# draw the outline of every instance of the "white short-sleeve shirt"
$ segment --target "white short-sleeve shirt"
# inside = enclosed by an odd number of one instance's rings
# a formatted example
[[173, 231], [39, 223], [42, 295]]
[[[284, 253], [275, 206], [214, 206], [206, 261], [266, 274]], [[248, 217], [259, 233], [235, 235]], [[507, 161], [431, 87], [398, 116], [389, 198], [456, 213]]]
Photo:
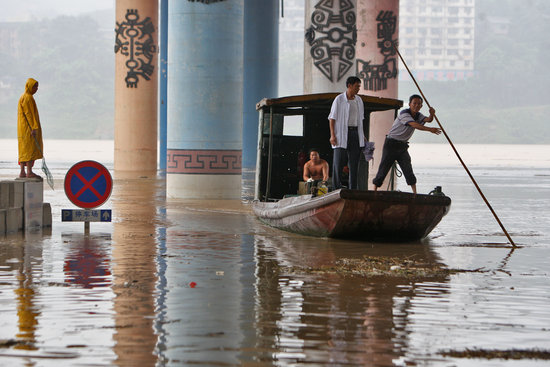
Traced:
[[[332, 148], [347, 148], [347, 142], [350, 112], [350, 103], [349, 103], [345, 92], [338, 95], [333, 101], [328, 119], [335, 119], [335, 133], [337, 141], [337, 145], [333, 145]], [[364, 105], [361, 97], [355, 96], [354, 100], [349, 101], [352, 103], [355, 102], [357, 109], [357, 114], [356, 118], [359, 138], [359, 143], [360, 147], [363, 147], [365, 143], [365, 139], [363, 131]]]

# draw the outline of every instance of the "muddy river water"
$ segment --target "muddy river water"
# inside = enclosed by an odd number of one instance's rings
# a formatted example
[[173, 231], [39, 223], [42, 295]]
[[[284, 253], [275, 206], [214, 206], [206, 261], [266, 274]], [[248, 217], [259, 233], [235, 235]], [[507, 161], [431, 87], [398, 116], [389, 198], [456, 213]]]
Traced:
[[[264, 226], [250, 213], [251, 171], [244, 174], [242, 201], [165, 200], [165, 178], [146, 174], [129, 177], [116, 176], [112, 196], [104, 207], [113, 209], [113, 223], [92, 223], [90, 235], [85, 235], [82, 223], [60, 222], [61, 209], [74, 208], [61, 189], [64, 174], [71, 164], [53, 159], [51, 164], [56, 180], [57, 191], [45, 190], [45, 200], [52, 205], [53, 227], [48, 231], [0, 236], [0, 366], [363, 366], [548, 366], [550, 355], [550, 161], [542, 156], [537, 165], [494, 162], [488, 165], [473, 164], [472, 173], [518, 247], [513, 249], [461, 166], [444, 161], [439, 165], [415, 164], [419, 192], [429, 192], [438, 184], [453, 201], [450, 213], [426, 239], [411, 244], [379, 243], [312, 238], [295, 235]], [[0, 178], [9, 179], [16, 171], [4, 161], [0, 162]], [[403, 272], [411, 263], [416, 271]]]

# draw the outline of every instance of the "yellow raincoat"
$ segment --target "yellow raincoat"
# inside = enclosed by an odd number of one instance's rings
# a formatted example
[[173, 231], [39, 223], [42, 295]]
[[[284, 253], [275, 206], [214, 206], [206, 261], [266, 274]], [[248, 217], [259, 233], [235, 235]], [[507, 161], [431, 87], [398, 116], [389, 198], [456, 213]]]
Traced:
[[[17, 130], [18, 134], [19, 162], [25, 162], [32, 161], [43, 158], [42, 152], [43, 148], [42, 133], [37, 106], [32, 93], [33, 88], [38, 82], [30, 77], [26, 82], [25, 91], [20, 97], [18, 105], [18, 126]], [[32, 130], [37, 130], [35, 138], [36, 138], [36, 142], [31, 133]], [[36, 143], [37, 141], [40, 148], [38, 148]]]

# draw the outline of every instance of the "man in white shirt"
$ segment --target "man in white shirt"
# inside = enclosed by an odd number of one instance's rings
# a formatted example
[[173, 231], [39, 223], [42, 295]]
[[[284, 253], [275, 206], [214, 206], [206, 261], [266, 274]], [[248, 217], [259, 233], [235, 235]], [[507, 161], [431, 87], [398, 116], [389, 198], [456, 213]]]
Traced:
[[333, 154], [332, 185], [335, 190], [341, 188], [342, 160], [347, 153], [349, 173], [349, 189], [358, 189], [358, 169], [361, 150], [365, 143], [363, 127], [364, 113], [364, 105], [362, 99], [357, 96], [361, 85], [361, 80], [353, 75], [346, 80], [346, 91], [335, 98], [332, 104], [331, 110], [328, 117], [330, 129], [330, 140], [333, 150]]

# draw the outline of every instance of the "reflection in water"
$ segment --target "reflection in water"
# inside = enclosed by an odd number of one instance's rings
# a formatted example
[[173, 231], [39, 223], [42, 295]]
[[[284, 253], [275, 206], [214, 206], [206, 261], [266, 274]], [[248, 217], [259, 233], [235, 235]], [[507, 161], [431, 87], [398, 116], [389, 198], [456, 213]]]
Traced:
[[34, 266], [39, 267], [42, 262], [42, 252], [40, 246], [37, 246], [36, 242], [31, 240], [33, 235], [29, 233], [29, 241], [22, 246], [15, 248], [15, 252], [16, 257], [19, 261], [17, 272], [18, 287], [14, 290], [17, 300], [17, 305], [18, 327], [19, 331], [16, 335], [17, 340], [23, 342], [16, 345], [13, 349], [36, 350], [36, 330], [40, 313], [35, 302], [36, 294], [37, 290], [34, 281], [33, 275], [35, 271]]
[[[112, 199], [115, 223], [93, 225], [90, 237], [59, 230], [73, 227], [56, 221], [52, 235], [3, 237], [0, 247], [0, 341], [0, 366], [96, 365], [145, 366], [207, 365], [292, 366], [297, 364], [384, 366], [429, 365], [491, 366], [544, 365], [546, 361], [467, 360], [442, 355], [440, 351], [479, 348], [511, 351], [515, 346], [549, 351], [548, 238], [550, 175], [541, 177], [515, 171], [490, 172], [479, 180], [504, 204], [496, 209], [522, 247], [515, 250], [493, 244], [505, 242], [465, 177], [437, 170], [428, 176], [440, 176], [446, 193], [453, 197], [453, 209], [431, 236], [422, 243], [384, 245], [296, 236], [261, 225], [250, 213], [250, 206], [241, 202], [164, 201], [164, 179], [117, 179]], [[476, 271], [409, 278], [388, 276], [364, 277], [329, 271], [323, 267], [344, 259], [361, 259], [365, 257], [411, 259], [430, 265], [444, 263], [450, 268]], [[95, 228], [113, 229], [112, 235], [97, 235]], [[59, 199], [54, 215], [62, 207]]]
[[[154, 325], [154, 330], [157, 337], [157, 341], [154, 353], [157, 357], [158, 360], [157, 364], [164, 363], [166, 360], [164, 353], [167, 340], [166, 332], [164, 326], [167, 316], [167, 311], [166, 302], [168, 291], [166, 275], [168, 265], [166, 259], [167, 255], [166, 236], [166, 226], [159, 226], [157, 235], [158, 239], [158, 251], [156, 259], [157, 269], [156, 300], [156, 317]], [[159, 218], [165, 220], [166, 218], [166, 207], [159, 207]]]
[[429, 247], [423, 244], [403, 246], [385, 245], [366, 249], [359, 244], [330, 241], [326, 241], [256, 236], [257, 266], [257, 341], [262, 343], [256, 346], [272, 350], [277, 365], [285, 366], [303, 362], [323, 364], [329, 362], [338, 365], [391, 366], [393, 361], [402, 357], [408, 343], [407, 334], [403, 332], [403, 325], [407, 323], [408, 311], [411, 301], [415, 296], [415, 284], [426, 280], [443, 282], [447, 281], [444, 276], [410, 279], [397, 277], [381, 276], [370, 278], [337, 274], [333, 272], [320, 273], [308, 271], [309, 267], [318, 268], [332, 264], [340, 258], [389, 255], [395, 257], [397, 252], [403, 259], [412, 257], [427, 264], [437, 263], [436, 257]]
[[[241, 236], [230, 236], [220, 233], [194, 232], [171, 228], [167, 233], [167, 245], [169, 254], [166, 278], [169, 291], [166, 300], [166, 305], [169, 319], [164, 327], [168, 338], [165, 347], [165, 359], [175, 364], [196, 363], [208, 365], [239, 365], [239, 348], [252, 329], [243, 330], [242, 321], [248, 319], [252, 301], [252, 294], [250, 286], [252, 276], [245, 275], [248, 279], [242, 279], [243, 267], [241, 252], [249, 251], [250, 247], [242, 246]], [[168, 216], [183, 214], [169, 209]], [[190, 286], [191, 282], [197, 283], [195, 287]]]
[[67, 283], [81, 286], [89, 289], [97, 287], [111, 286], [110, 257], [110, 250], [107, 246], [110, 242], [111, 238], [111, 234], [97, 235], [71, 234], [62, 234], [63, 243], [70, 244], [63, 268]]
[[113, 199], [113, 215], [116, 219], [113, 231], [113, 288], [116, 295], [114, 300], [115, 322], [116, 331], [114, 337], [116, 343], [114, 350], [117, 356], [116, 363], [121, 366], [154, 366], [157, 360], [155, 353], [157, 338], [154, 331], [155, 309], [155, 296], [157, 280], [156, 274], [157, 270], [157, 205], [162, 206], [162, 189], [158, 187], [164, 182], [155, 179], [143, 178], [141, 179], [117, 179]]

